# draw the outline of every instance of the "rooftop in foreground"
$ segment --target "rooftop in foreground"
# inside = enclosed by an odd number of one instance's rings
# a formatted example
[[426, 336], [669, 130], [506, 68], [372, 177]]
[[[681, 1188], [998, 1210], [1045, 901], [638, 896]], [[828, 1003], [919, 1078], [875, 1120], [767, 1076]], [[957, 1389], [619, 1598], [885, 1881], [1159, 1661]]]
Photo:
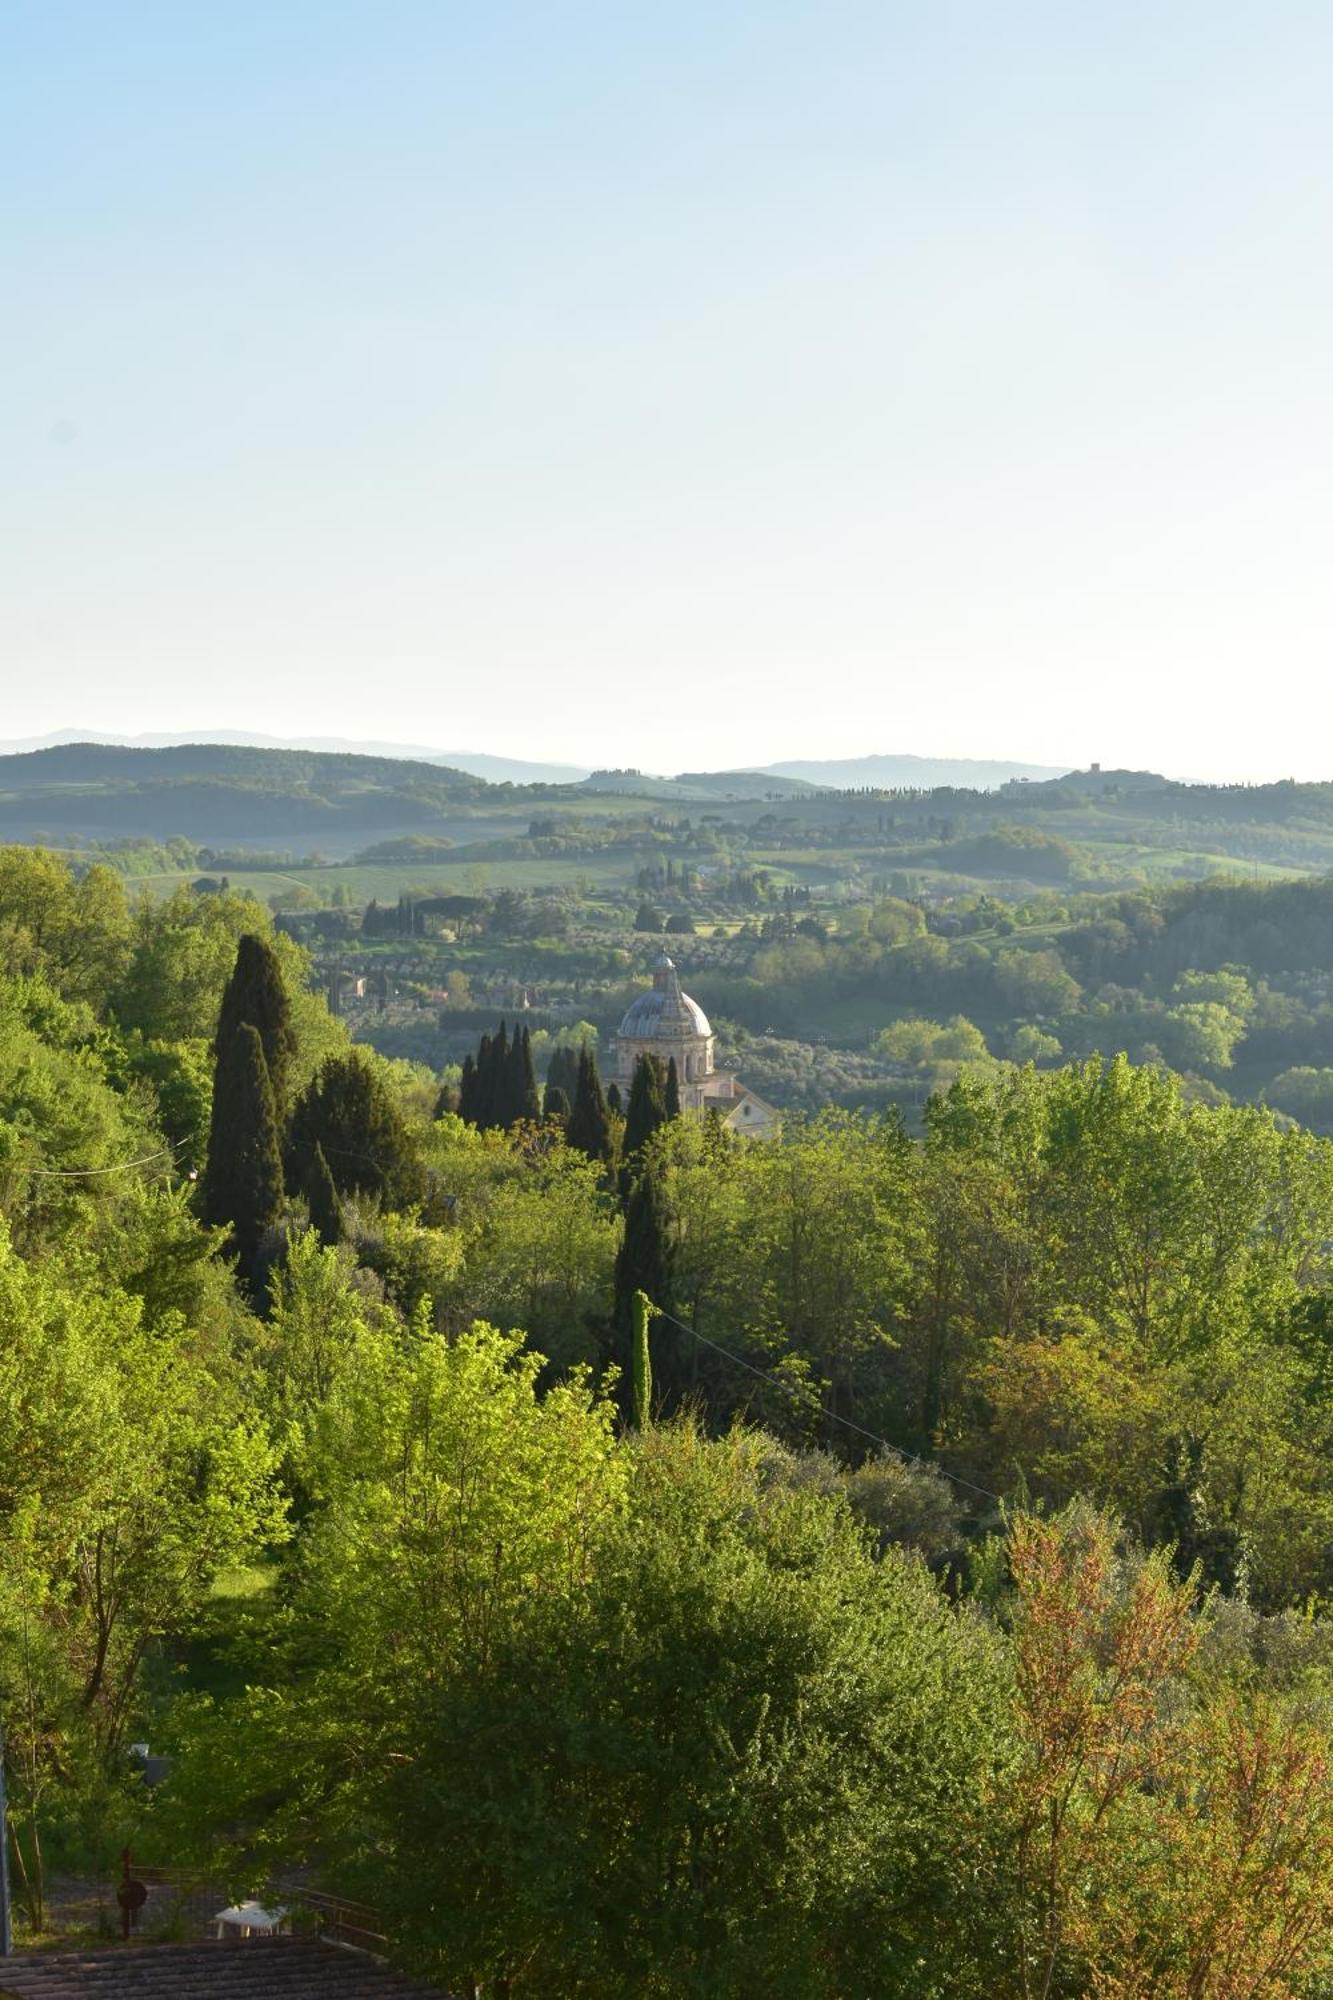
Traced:
[[0, 2000], [148, 2000], [448, 2000], [438, 1989], [421, 1985], [357, 1952], [304, 1940], [279, 1938], [253, 1942], [219, 1942], [96, 1948], [86, 1951], [25, 1954], [0, 1962]]

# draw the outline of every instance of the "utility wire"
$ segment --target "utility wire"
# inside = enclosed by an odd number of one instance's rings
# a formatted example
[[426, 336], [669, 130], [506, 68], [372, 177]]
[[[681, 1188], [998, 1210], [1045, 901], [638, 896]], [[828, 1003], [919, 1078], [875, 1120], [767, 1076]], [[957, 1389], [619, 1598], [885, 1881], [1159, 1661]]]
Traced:
[[129, 1171], [173, 1156], [191, 1141], [183, 1140], [169, 1147], [139, 1158], [94, 1169], [72, 1170], [32, 1168], [18, 1168], [18, 1174], [33, 1178], [91, 1178]]
[[[905, 1462], [938, 1474], [956, 1485], [1003, 1506], [1003, 1496], [912, 1453], [832, 1410], [820, 1413], [827, 1419], [840, 1424]], [[791, 1394], [791, 1387], [775, 1375], [754, 1365], [739, 1355], [722, 1346], [662, 1307], [654, 1307], [655, 1313], [735, 1365], [770, 1385]]]

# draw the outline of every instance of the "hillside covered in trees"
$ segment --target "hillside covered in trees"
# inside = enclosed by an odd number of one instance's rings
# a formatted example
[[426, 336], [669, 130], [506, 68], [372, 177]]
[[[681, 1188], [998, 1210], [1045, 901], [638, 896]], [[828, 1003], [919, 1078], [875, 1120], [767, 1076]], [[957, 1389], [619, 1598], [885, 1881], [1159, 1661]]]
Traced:
[[[130, 906], [118, 874], [11, 847], [0, 852], [0, 1678], [15, 1887], [29, 1932], [42, 1934], [51, 1871], [106, 1869], [121, 1846], [174, 1866], [207, 1857], [245, 1894], [292, 1866], [381, 1910], [397, 1957], [451, 1987], [537, 1996], [929, 1996], [1325, 1994], [1333, 1977], [1333, 1271], [1333, 1143], [1265, 1109], [1185, 1092], [1164, 1066], [1103, 1059], [964, 1067], [929, 1100], [917, 1137], [892, 1113], [828, 1108], [752, 1145], [680, 1110], [671, 1073], [642, 1064], [625, 1102], [603, 1087], [592, 1050], [493, 1021], [450, 1075], [357, 1046], [310, 985], [310, 960], [260, 903], [216, 886]], [[1157, 977], [1182, 976], [1169, 927], [1116, 945]], [[1262, 903], [1227, 916], [1212, 948], [1261, 943]], [[138, 1740], [170, 1757], [170, 1778], [151, 1792], [127, 1751]], [[636, 1351], [636, 1294], [655, 1309]], [[1186, 922], [1197, 959], [1207, 903]]]

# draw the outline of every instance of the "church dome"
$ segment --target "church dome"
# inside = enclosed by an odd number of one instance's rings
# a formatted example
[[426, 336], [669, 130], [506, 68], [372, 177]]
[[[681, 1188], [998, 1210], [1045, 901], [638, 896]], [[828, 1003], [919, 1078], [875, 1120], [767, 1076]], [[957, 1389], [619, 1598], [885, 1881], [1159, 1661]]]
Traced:
[[669, 1041], [712, 1037], [711, 1027], [701, 1007], [681, 989], [674, 962], [664, 951], [654, 966], [652, 989], [638, 996], [624, 1015], [619, 1031], [620, 1040]]

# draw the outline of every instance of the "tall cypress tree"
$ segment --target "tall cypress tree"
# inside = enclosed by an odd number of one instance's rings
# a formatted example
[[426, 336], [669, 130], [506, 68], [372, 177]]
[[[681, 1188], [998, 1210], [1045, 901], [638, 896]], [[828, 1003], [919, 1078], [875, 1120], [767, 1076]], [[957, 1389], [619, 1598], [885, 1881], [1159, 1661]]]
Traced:
[[570, 1046], [562, 1046], [554, 1051], [547, 1066], [546, 1083], [548, 1087], [554, 1086], [563, 1091], [568, 1102], [572, 1104], [577, 1093], [580, 1049]]
[[316, 1142], [306, 1168], [305, 1189], [311, 1223], [322, 1245], [328, 1247], [340, 1242], [343, 1232], [342, 1218], [336, 1187], [321, 1145]]
[[490, 1073], [484, 1094], [484, 1115], [481, 1122], [487, 1130], [495, 1130], [509, 1123], [508, 1109], [512, 1100], [512, 1083], [508, 1061], [508, 1031], [501, 1021], [500, 1030], [490, 1045]]
[[626, 1114], [626, 1123], [622, 1151], [622, 1196], [627, 1193], [630, 1173], [645, 1144], [667, 1119], [665, 1099], [666, 1072], [659, 1058], [650, 1053], [639, 1056], [635, 1064]]
[[214, 1047], [216, 1059], [242, 1022], [254, 1027], [260, 1036], [277, 1118], [281, 1124], [286, 1114], [290, 1067], [295, 1051], [295, 1037], [291, 1022], [291, 1010], [281, 965], [269, 940], [249, 932], [239, 938], [235, 963], [222, 999]]
[[243, 1020], [218, 1044], [213, 1112], [203, 1192], [203, 1220], [229, 1230], [229, 1242], [248, 1278], [253, 1275], [258, 1249], [265, 1231], [278, 1217], [283, 1193], [283, 1176], [276, 1109], [259, 1029]]
[[530, 1030], [525, 1026], [515, 1028], [509, 1059], [506, 1128], [520, 1122], [536, 1122], [540, 1117], [540, 1105], [532, 1060]]
[[570, 1103], [564, 1090], [560, 1085], [548, 1083], [545, 1088], [543, 1102], [543, 1117], [547, 1122], [556, 1121], [562, 1124], [567, 1124], [570, 1113]]
[[482, 1034], [475, 1062], [470, 1056], [465, 1060], [459, 1098], [460, 1115], [479, 1129], [509, 1129], [521, 1121], [540, 1121], [541, 1103], [533, 1066], [530, 1030], [516, 1023], [511, 1040], [503, 1019], [496, 1035]]
[[676, 1059], [674, 1055], [668, 1061], [664, 1090], [664, 1110], [667, 1121], [681, 1117], [681, 1103], [679, 1083], [679, 1074]]
[[585, 1048], [580, 1052], [577, 1089], [566, 1132], [567, 1142], [593, 1160], [609, 1164], [612, 1152], [611, 1127], [597, 1066], [591, 1052]]
[[655, 1306], [669, 1308], [672, 1269], [667, 1210], [660, 1172], [651, 1166], [635, 1180], [628, 1202], [621, 1245], [617, 1255], [614, 1274], [614, 1322], [620, 1337], [620, 1361], [630, 1360], [628, 1341], [633, 1322], [633, 1294], [642, 1290]]
[[460, 1086], [460, 1115], [469, 1123], [480, 1128], [482, 1121], [489, 1069], [491, 1041], [489, 1035], [482, 1034], [476, 1059], [469, 1056], [465, 1058]]
[[462, 1068], [459, 1097], [459, 1115], [468, 1122], [475, 1122], [477, 1063], [470, 1053], [465, 1058]]

